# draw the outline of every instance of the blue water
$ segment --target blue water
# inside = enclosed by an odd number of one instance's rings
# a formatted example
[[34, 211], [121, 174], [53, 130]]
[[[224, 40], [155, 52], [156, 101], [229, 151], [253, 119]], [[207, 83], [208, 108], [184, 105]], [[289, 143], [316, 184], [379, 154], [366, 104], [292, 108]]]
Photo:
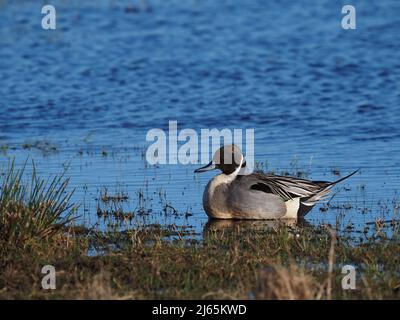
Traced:
[[[197, 1], [191, 0], [113, 1], [109, 0], [51, 1], [57, 10], [57, 30], [46, 31], [41, 28], [41, 1], [0, 1], [0, 146], [7, 144], [10, 149], [0, 154], [0, 164], [5, 165], [11, 156], [21, 163], [29, 156], [35, 160], [41, 174], [47, 176], [60, 172], [68, 164], [72, 187], [77, 187], [74, 200], [81, 203], [81, 212], [88, 221], [96, 221], [96, 208], [100, 190], [107, 188], [110, 193], [121, 190], [131, 196], [125, 208], [133, 210], [138, 207], [137, 191], [145, 191], [146, 207], [152, 209], [147, 221], [193, 225], [197, 233], [208, 220], [201, 206], [202, 189], [213, 174], [193, 175], [194, 165], [147, 165], [141, 153], [149, 144], [144, 137], [151, 128], [168, 128], [168, 120], [177, 120], [179, 129], [192, 128], [199, 132], [201, 128], [255, 128], [255, 160], [268, 163], [267, 170], [295, 172], [306, 171], [310, 179], [333, 180], [340, 177], [332, 172], [338, 170], [342, 175], [360, 167], [362, 172], [344, 183], [331, 203], [338, 208], [322, 212], [317, 206], [306, 218], [311, 223], [334, 223], [340, 215], [344, 226], [351, 222], [361, 226], [378, 218], [389, 219], [398, 217], [399, 198], [400, 130], [400, 2], [396, 0], [351, 1], [357, 11], [357, 30], [341, 29], [341, 7], [348, 2], [325, 0], [317, 1]], [[189, 217], [167, 217], [161, 213], [159, 193], [165, 193], [168, 202], [181, 212], [191, 212]], [[57, 151], [46, 153], [23, 145], [43, 140], [57, 147]]]

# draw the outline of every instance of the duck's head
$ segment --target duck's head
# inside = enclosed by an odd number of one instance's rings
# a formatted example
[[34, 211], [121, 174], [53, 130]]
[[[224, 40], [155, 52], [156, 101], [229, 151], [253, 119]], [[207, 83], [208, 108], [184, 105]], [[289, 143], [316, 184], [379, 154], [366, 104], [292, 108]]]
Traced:
[[237, 174], [240, 170], [242, 168], [246, 166], [246, 162], [240, 148], [233, 144], [231, 145], [227, 145], [220, 148], [216, 151], [211, 162], [205, 166], [197, 169], [193, 172], [199, 173], [217, 169], [221, 170], [225, 174], [229, 175], [235, 173]]

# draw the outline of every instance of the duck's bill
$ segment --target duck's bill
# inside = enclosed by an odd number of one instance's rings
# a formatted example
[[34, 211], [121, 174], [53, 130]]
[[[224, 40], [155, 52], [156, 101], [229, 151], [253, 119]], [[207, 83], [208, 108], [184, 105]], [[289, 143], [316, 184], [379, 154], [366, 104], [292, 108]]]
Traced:
[[215, 163], [211, 162], [210, 163], [203, 167], [199, 168], [194, 171], [196, 173], [200, 173], [216, 169]]

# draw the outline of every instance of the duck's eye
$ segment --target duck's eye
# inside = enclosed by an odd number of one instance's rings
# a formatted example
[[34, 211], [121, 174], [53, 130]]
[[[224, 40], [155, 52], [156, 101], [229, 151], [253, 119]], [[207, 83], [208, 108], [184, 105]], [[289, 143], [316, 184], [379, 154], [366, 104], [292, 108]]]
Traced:
[[246, 167], [246, 161], [244, 161], [241, 166], [242, 168]]

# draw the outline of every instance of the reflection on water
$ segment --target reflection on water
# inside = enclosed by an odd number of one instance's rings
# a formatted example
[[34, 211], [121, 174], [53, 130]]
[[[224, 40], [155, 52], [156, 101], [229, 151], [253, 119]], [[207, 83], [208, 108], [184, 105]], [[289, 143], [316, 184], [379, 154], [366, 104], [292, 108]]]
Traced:
[[232, 230], [248, 230], [248, 229], [260, 231], [265, 230], [271, 230], [276, 229], [280, 227], [287, 226], [292, 227], [297, 225], [297, 219], [291, 219], [269, 220], [243, 220], [213, 219], [209, 219], [204, 228], [204, 233], [217, 230], [217, 231]]
[[298, 230], [298, 228], [303, 228], [312, 226], [307, 220], [303, 219], [293, 219], [259, 220], [246, 220], [224, 219], [209, 219], [204, 226], [203, 231], [203, 237], [206, 238], [210, 234], [229, 232], [233, 231], [240, 237], [240, 233], [253, 232], [271, 232], [276, 231], [283, 227], [287, 227], [294, 230]]

